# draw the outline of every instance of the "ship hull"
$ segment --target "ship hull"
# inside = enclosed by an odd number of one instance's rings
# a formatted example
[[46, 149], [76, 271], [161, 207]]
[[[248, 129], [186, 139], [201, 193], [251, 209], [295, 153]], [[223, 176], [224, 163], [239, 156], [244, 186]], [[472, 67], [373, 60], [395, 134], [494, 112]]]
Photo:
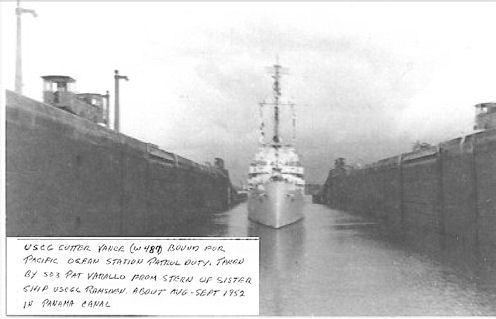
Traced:
[[248, 218], [253, 221], [275, 228], [279, 228], [297, 222], [303, 218], [303, 208], [304, 198], [301, 190], [295, 190], [292, 184], [285, 182], [268, 182], [264, 184], [264, 191], [254, 190], [249, 193], [248, 198]]

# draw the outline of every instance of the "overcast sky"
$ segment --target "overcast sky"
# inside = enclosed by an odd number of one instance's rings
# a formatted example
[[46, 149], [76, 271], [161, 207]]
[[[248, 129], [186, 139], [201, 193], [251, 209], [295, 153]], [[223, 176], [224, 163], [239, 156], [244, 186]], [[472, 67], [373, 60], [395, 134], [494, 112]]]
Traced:
[[[416, 140], [433, 143], [470, 133], [473, 125], [474, 104], [496, 100], [496, 29], [494, 25], [496, 3], [391, 3], [294, 3], [254, 3], [89, 2], [24, 2], [23, 7], [37, 10], [38, 18], [23, 14], [23, 46], [24, 94], [41, 101], [42, 75], [61, 74], [75, 77], [77, 92], [113, 92], [113, 70], [118, 69], [131, 80], [121, 84], [121, 126], [124, 133], [200, 162], [210, 161], [217, 156], [223, 157], [235, 183], [243, 182], [257, 146], [257, 103], [271, 94], [271, 80], [265, 68], [275, 63], [276, 55], [288, 71], [282, 82], [282, 91], [296, 103], [298, 116], [297, 145], [310, 182], [323, 182], [335, 158], [344, 156], [349, 163], [366, 163], [410, 150]], [[4, 86], [14, 89], [15, 45], [15, 2], [0, 2], [1, 24], [2, 72]]]

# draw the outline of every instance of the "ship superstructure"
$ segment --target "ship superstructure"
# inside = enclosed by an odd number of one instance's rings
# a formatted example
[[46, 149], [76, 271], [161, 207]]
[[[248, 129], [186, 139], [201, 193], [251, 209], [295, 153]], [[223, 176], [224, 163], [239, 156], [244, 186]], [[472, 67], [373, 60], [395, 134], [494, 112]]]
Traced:
[[[304, 186], [304, 171], [295, 148], [296, 133], [296, 117], [293, 103], [286, 103], [281, 101], [281, 91], [280, 84], [281, 66], [277, 64], [273, 66], [273, 98], [271, 102], [260, 103], [260, 131], [259, 148], [249, 168], [248, 185], [248, 217], [253, 221], [277, 228], [293, 223], [303, 218]], [[279, 131], [280, 107], [290, 108], [292, 115], [292, 136], [290, 144], [284, 144]], [[263, 109], [268, 106], [273, 107], [273, 135], [269, 142], [265, 142], [265, 125], [263, 117]]]

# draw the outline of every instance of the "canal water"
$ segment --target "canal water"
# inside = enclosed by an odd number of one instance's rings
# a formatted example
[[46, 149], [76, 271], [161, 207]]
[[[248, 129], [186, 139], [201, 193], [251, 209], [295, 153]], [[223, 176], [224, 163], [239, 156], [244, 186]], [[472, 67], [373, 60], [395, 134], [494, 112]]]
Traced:
[[473, 248], [460, 248], [459, 243], [450, 246], [446, 241], [431, 237], [394, 234], [380, 223], [370, 219], [311, 203], [311, 199], [307, 198], [304, 221], [276, 230], [248, 221], [246, 204], [241, 204], [226, 212], [219, 213], [195, 226], [190, 227], [187, 236], [260, 236], [260, 315], [485, 315], [496, 315], [496, 266], [489, 264], [487, 257], [481, 258]]

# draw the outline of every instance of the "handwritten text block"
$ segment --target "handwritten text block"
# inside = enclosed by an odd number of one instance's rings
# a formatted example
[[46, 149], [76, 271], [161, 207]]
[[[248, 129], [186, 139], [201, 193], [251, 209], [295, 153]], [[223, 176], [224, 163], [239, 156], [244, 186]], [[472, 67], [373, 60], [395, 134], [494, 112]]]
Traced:
[[7, 314], [12, 315], [258, 315], [259, 269], [258, 238], [48, 238], [18, 238], [7, 238]]

